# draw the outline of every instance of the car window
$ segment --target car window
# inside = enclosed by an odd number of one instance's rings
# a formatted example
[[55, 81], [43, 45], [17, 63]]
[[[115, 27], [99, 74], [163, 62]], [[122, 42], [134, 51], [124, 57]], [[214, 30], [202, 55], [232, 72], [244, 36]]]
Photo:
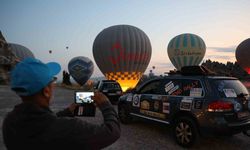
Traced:
[[160, 87], [159, 89], [160, 85], [160, 81], [158, 80], [156, 81], [154, 81], [147, 84], [142, 87], [139, 91], [139, 93], [144, 94], [160, 94]]
[[226, 98], [227, 97], [236, 97], [240, 95], [241, 94], [248, 96], [247, 95], [249, 94], [248, 91], [244, 85], [238, 80], [214, 80], [214, 83], [215, 87], [219, 93], [220, 97]]
[[169, 78], [169, 80], [165, 80], [165, 82], [163, 82], [164, 86], [160, 86], [164, 88], [164, 94], [168, 95], [177, 96], [185, 96], [198, 97], [202, 97], [204, 95], [204, 91], [201, 84], [199, 80], [191, 79], [174, 79], [170, 80]]

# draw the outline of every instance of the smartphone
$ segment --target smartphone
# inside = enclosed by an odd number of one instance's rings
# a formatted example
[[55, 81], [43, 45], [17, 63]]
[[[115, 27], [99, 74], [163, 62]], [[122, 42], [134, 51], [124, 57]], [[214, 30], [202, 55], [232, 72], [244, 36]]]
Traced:
[[96, 108], [94, 102], [91, 98], [91, 96], [94, 96], [94, 92], [88, 92], [76, 91], [75, 94], [75, 103], [80, 105], [75, 110], [75, 116], [95, 116]]

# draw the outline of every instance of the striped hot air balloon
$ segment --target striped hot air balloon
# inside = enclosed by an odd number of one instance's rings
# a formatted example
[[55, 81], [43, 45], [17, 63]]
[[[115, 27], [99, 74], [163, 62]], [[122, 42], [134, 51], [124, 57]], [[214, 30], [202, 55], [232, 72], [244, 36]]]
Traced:
[[147, 67], [150, 61], [151, 57], [151, 46], [149, 38], [147, 36], [143, 31], [136, 27], [128, 25], [117, 25], [105, 29], [97, 35], [93, 45], [93, 53], [95, 61], [97, 65], [100, 69], [107, 79], [116, 80], [121, 86], [123, 91], [129, 88], [133, 88], [137, 84]]
[[204, 57], [206, 50], [206, 46], [202, 38], [194, 34], [186, 33], [187, 34], [182, 34], [175, 37], [169, 42], [168, 47], [168, 55], [170, 60], [177, 70], [179, 70], [184, 66], [194, 66], [199, 65]]

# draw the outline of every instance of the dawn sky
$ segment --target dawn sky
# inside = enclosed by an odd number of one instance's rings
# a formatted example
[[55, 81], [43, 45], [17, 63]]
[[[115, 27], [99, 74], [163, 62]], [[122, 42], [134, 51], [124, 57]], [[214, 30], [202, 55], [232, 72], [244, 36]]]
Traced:
[[[176, 1], [158, 0], [137, 0], [139, 1], [127, 0], [120, 1], [114, 0], [90, 0], [92, 1], [83, 0], [0, 0], [0, 29], [8, 42], [20, 44], [30, 49], [38, 59], [46, 62], [51, 61], [57, 61], [62, 65], [63, 69], [67, 69], [67, 65], [70, 59], [76, 56], [86, 56], [93, 60], [92, 49], [93, 42], [97, 34], [109, 26], [121, 24], [127, 24], [135, 26], [141, 29], [147, 34], [151, 41], [152, 49], [152, 58], [146, 73], [148, 73], [152, 66], [156, 66], [155, 74], [160, 74], [174, 68], [167, 55], [167, 46], [170, 40], [177, 35], [184, 33], [193, 33], [202, 37], [206, 44], [207, 48], [206, 54], [204, 59], [210, 59], [222, 62], [231, 61], [235, 61], [235, 50], [238, 44], [244, 40], [250, 37], [250, 0], [212, 0], [208, 1], [192, 0], [180, 0]], [[95, 66], [94, 77], [102, 75], [97, 66]], [[49, 55], [49, 50], [54, 51]]]

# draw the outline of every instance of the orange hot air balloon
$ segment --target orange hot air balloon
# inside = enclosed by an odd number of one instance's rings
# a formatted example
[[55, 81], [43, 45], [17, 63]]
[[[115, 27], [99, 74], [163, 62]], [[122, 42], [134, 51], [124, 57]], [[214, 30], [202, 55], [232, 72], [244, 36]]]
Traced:
[[116, 25], [105, 29], [98, 34], [94, 42], [93, 47], [93, 53], [95, 61], [97, 65], [102, 72], [106, 77], [107, 79], [112, 80], [116, 80], [121, 86], [123, 91], [129, 88], [132, 88], [136, 86], [147, 67], [150, 61], [151, 57], [151, 46], [150, 41], [146, 34], [143, 31], [136, 27], [128, 25]]

